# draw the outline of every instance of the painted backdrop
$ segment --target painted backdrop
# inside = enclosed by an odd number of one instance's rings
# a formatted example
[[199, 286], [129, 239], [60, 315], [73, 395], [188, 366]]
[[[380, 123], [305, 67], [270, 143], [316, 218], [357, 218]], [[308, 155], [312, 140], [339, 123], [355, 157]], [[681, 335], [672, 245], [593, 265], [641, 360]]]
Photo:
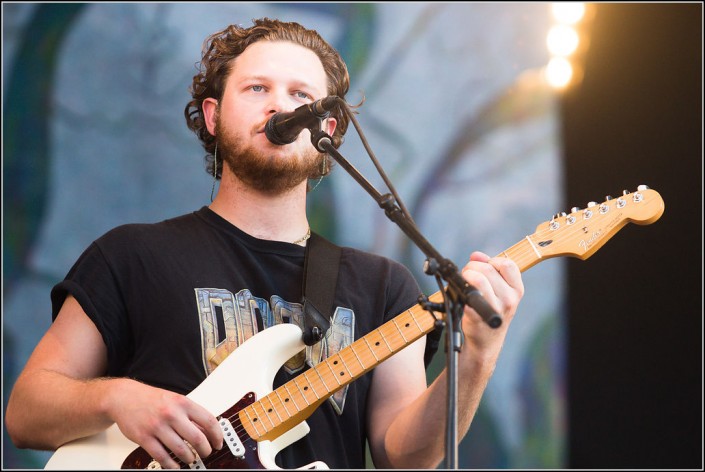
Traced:
[[[183, 110], [204, 37], [232, 23], [250, 24], [252, 18], [267, 16], [296, 21], [316, 29], [339, 50], [350, 67], [351, 85], [348, 102], [367, 99], [357, 118], [374, 152], [427, 239], [445, 256], [461, 267], [475, 248], [495, 255], [520, 240], [562, 208], [562, 167], [555, 95], [542, 82], [541, 69], [548, 61], [545, 38], [550, 22], [550, 3], [421, 3], [63, 3], [3, 3], [3, 405], [17, 375], [50, 321], [49, 292], [88, 244], [113, 226], [130, 222], [152, 222], [195, 210], [210, 201], [212, 182], [204, 170], [202, 149], [183, 121]], [[531, 268], [524, 276], [527, 293], [469, 435], [460, 444], [459, 466], [463, 468], [561, 468], [564, 464], [565, 435], [563, 263], [555, 259]], [[382, 254], [408, 265], [428, 294], [438, 290], [434, 280], [422, 272], [424, 256], [383, 213], [373, 200], [340, 166], [311, 193], [312, 227], [339, 243]], [[382, 192], [386, 192], [352, 125], [340, 151]], [[3, 468], [40, 468], [50, 453], [17, 450], [3, 434]], [[446, 362], [442, 347], [428, 371], [433, 379]]]

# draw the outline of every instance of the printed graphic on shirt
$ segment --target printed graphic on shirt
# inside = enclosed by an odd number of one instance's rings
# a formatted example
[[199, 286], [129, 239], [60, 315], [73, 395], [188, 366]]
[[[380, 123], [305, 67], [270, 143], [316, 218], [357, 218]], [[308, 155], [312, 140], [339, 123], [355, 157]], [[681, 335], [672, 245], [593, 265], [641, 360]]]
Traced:
[[[337, 307], [331, 319], [331, 325], [324, 338], [321, 342], [315, 345], [322, 345], [322, 358], [324, 359], [334, 355], [354, 341], [354, 314], [352, 310], [345, 308]], [[330, 398], [337, 413], [342, 415], [347, 391], [349, 384], [337, 392]]]
[[[283, 323], [291, 323], [303, 328], [303, 306], [299, 303], [288, 302], [277, 295], [272, 296], [270, 302], [254, 296], [246, 289], [234, 294], [226, 289], [204, 288], [195, 288], [202, 336], [202, 353], [205, 372], [209, 374], [232, 352], [245, 341], [266, 328]], [[354, 341], [354, 312], [350, 309], [337, 307], [330, 321], [330, 327], [321, 341], [313, 346], [309, 346], [287, 361], [283, 366], [286, 372], [293, 375], [304, 369], [306, 364], [313, 368], [320, 362], [334, 355]], [[342, 414], [349, 385], [347, 385], [329, 398], [337, 413]]]

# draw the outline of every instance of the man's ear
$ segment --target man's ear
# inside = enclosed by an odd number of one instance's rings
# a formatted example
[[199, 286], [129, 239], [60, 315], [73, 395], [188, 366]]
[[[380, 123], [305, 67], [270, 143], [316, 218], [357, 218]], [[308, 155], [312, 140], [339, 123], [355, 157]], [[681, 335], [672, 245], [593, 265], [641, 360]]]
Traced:
[[218, 105], [218, 101], [213, 98], [205, 98], [202, 105], [205, 123], [208, 130], [211, 135], [216, 136], [216, 121]]
[[333, 136], [333, 134], [337, 126], [337, 122], [336, 118], [332, 117], [328, 117], [325, 122], [325, 125], [324, 125], [326, 133], [330, 136]]

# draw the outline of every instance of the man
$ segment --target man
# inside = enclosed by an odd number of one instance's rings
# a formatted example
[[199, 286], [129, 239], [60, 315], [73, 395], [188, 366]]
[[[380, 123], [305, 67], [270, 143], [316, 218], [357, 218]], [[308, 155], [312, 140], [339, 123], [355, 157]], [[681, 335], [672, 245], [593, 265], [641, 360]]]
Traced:
[[[16, 446], [51, 450], [78, 438], [94, 435], [115, 423], [123, 435], [140, 446], [163, 467], [178, 467], [223, 447], [223, 431], [213, 413], [187, 397], [240, 344], [271, 325], [300, 318], [305, 247], [310, 231], [305, 210], [308, 181], [329, 172], [329, 157], [314, 150], [307, 129], [293, 143], [281, 146], [270, 143], [264, 132], [265, 125], [276, 112], [285, 112], [330, 95], [344, 97], [349, 85], [347, 70], [339, 54], [314, 32], [294, 23], [262, 19], [249, 28], [231, 26], [207, 39], [200, 73], [194, 77], [191, 100], [185, 110], [188, 125], [200, 138], [210, 158], [207, 170], [222, 181], [211, 206], [157, 224], [120, 226], [98, 239], [84, 252], [64, 280], [52, 289], [54, 322], [36, 348], [13, 388], [6, 415], [7, 430]], [[423, 336], [320, 404], [308, 420], [312, 431], [277, 455], [277, 465], [293, 469], [319, 459], [332, 468], [364, 468], [366, 440], [376, 468], [435, 468], [444, 457], [446, 378], [444, 372], [427, 388], [423, 359], [425, 343]], [[331, 322], [334, 336], [286, 362], [274, 381], [276, 388], [414, 305], [420, 290], [407, 269], [391, 260], [350, 248], [343, 248]], [[475, 252], [461, 272], [505, 320], [499, 329], [490, 329], [470, 307], [463, 317], [464, 343], [459, 359], [458, 427], [460, 438], [466, 433], [497, 360], [508, 327], [523, 293], [522, 276], [512, 261]], [[349, 120], [339, 108], [321, 123], [338, 147]], [[215, 330], [214, 319], [223, 325]]]

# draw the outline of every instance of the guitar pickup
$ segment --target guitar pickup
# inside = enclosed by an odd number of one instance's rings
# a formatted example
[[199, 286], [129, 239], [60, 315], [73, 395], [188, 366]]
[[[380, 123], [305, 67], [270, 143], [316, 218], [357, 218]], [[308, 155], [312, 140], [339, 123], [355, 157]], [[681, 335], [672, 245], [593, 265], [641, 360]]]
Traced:
[[242, 442], [238, 436], [229, 420], [225, 418], [222, 418], [218, 421], [223, 432], [224, 440], [225, 443], [236, 458], [242, 459], [245, 455], [245, 448]]

